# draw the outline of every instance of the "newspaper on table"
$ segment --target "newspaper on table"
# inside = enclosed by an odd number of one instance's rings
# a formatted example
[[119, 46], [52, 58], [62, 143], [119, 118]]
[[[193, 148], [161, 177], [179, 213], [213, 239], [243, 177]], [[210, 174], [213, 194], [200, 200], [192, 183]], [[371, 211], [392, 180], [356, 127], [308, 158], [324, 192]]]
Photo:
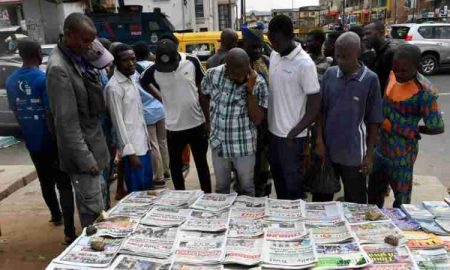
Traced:
[[266, 198], [265, 213], [265, 217], [267, 220], [286, 221], [294, 221], [301, 220], [305, 218], [305, 203], [302, 199], [296, 200], [282, 200]]
[[261, 254], [263, 242], [263, 238], [254, 238], [250, 239], [240, 238], [228, 238], [226, 246], [226, 253], [224, 263], [237, 264], [245, 265], [249, 266], [259, 264], [261, 261]]
[[433, 214], [426, 209], [423, 205], [403, 204], [402, 203], [401, 208], [408, 216], [417, 221], [418, 220], [430, 220], [434, 218]]
[[312, 225], [332, 225], [344, 221], [344, 217], [343, 213], [342, 208], [339, 202], [322, 202], [318, 203], [314, 202], [309, 202], [305, 205], [307, 225], [311, 224]]
[[164, 258], [168, 258], [173, 252], [177, 236], [178, 228], [170, 227], [155, 227], [139, 224], [135, 231], [127, 238], [125, 239], [123, 244], [120, 250], [120, 253], [125, 254], [136, 255], [148, 257]]
[[110, 269], [113, 270], [170, 270], [172, 264], [171, 260], [166, 260], [150, 258], [137, 256], [127, 255], [119, 255], [114, 261]]
[[342, 204], [344, 212], [344, 215], [348, 222], [352, 224], [353, 223], [369, 222], [370, 221], [367, 217], [367, 213], [371, 212], [380, 214], [381, 215], [379, 219], [376, 221], [389, 220], [381, 211], [376, 205], [366, 204], [360, 204], [344, 202]]
[[263, 267], [283, 269], [301, 269], [311, 267], [317, 262], [317, 256], [314, 244], [310, 236], [301, 240], [291, 241], [274, 241], [264, 240], [261, 259]]
[[116, 216], [114, 217], [108, 218], [100, 222], [94, 224], [97, 230], [96, 236], [107, 236], [115, 238], [121, 238], [125, 237], [131, 233], [136, 227], [138, 223], [129, 217], [121, 216]]
[[152, 204], [156, 201], [158, 197], [156, 196], [154, 192], [150, 191], [137, 191], [129, 194], [118, 203], [131, 203], [148, 204]]
[[100, 270], [102, 269], [109, 270], [109, 268], [97, 268], [80, 266], [59, 264], [52, 262], [44, 269], [49, 270]]
[[[355, 224], [351, 224], [350, 226], [352, 230], [355, 234], [361, 243], [383, 243], [386, 236], [392, 235], [399, 236], [399, 238], [403, 238], [403, 232], [398, 228], [390, 221], [383, 221], [381, 222], [368, 222]], [[406, 241], [406, 239], [403, 240]]]
[[434, 234], [427, 233], [420, 231], [405, 231], [403, 233], [407, 241], [407, 245], [410, 250], [420, 249], [424, 250], [425, 249], [436, 249], [443, 248], [444, 246], [444, 242]]
[[160, 205], [178, 207], [187, 207], [193, 204], [203, 193], [202, 191], [198, 190], [168, 190], [160, 195], [158, 200], [154, 201], [156, 205]]
[[449, 235], [449, 233], [442, 228], [434, 219], [430, 219], [432, 220], [417, 220], [418, 223], [421, 227], [423, 231], [431, 233], [438, 235]]
[[441, 227], [445, 232], [450, 233], [450, 219], [446, 219], [438, 218], [434, 221], [438, 224], [437, 225]]
[[364, 270], [416, 270], [415, 265], [412, 257], [409, 250], [406, 246], [401, 246], [395, 247], [390, 245], [384, 244], [372, 244], [368, 245], [362, 245], [363, 250], [367, 253], [368, 257], [373, 261], [373, 265], [365, 267]]
[[304, 238], [308, 235], [308, 231], [306, 229], [304, 222], [285, 222], [273, 221], [269, 221], [265, 223], [267, 225], [265, 230], [264, 237], [266, 240], [279, 241], [289, 241], [300, 240]]
[[265, 207], [266, 199], [265, 197], [252, 197], [244, 195], [241, 195], [236, 198], [233, 204], [233, 207], [240, 207], [259, 208], [263, 208]]
[[120, 203], [110, 210], [108, 216], [111, 217], [122, 216], [126, 216], [131, 218], [135, 220], [140, 220], [152, 207], [153, 206], [149, 204], [135, 203]]
[[255, 266], [251, 267], [240, 265], [236, 265], [226, 264], [228, 265], [224, 265], [224, 270], [262, 270], [262, 267], [260, 266]]
[[165, 206], [154, 206], [140, 221], [139, 223], [152, 226], [169, 227], [179, 226], [184, 223], [192, 211], [191, 209], [182, 209], [173, 207]]
[[412, 255], [415, 262], [421, 270], [446, 270], [450, 269], [450, 262], [449, 257], [447, 252], [443, 247], [438, 249], [424, 250], [411, 250]]
[[393, 223], [400, 229], [404, 231], [415, 231], [420, 229], [421, 228], [419, 224], [404, 213], [401, 209], [397, 208], [384, 208], [380, 210], [386, 215], [386, 216], [390, 218]]
[[252, 207], [254, 208], [248, 207], [233, 207], [230, 214], [231, 218], [246, 219], [260, 219], [264, 218], [265, 210], [264, 208], [260, 207]]
[[341, 222], [334, 225], [321, 225], [312, 227], [309, 229], [316, 244], [339, 243], [348, 242], [354, 240], [354, 236], [346, 222]]
[[450, 218], [450, 207], [446, 202], [442, 201], [423, 201], [423, 204], [428, 211], [436, 217], [443, 218]]
[[230, 211], [229, 211], [216, 212], [218, 213], [197, 210], [193, 210], [187, 220], [182, 226], [182, 230], [192, 231], [215, 232], [226, 231], [228, 227], [230, 214], [229, 216]]
[[256, 237], [260, 236], [264, 234], [264, 223], [262, 219], [248, 219], [230, 218], [230, 221], [228, 229], [228, 237], [233, 237], [231, 238], [240, 237], [248, 238], [251, 237]]
[[174, 263], [171, 269], [172, 270], [223, 270], [225, 266], [221, 265], [194, 265], [188, 264]]
[[[67, 264], [79, 266], [90, 267], [108, 267], [114, 259], [122, 243], [123, 239], [113, 238], [91, 237], [84, 236], [80, 236], [53, 261], [56, 263], [63, 264]], [[90, 241], [102, 241], [105, 243], [105, 247], [104, 251], [95, 251], [91, 248]]]
[[226, 232], [218, 233], [195, 232], [184, 231], [180, 233], [174, 254], [174, 260], [176, 263], [193, 264], [198, 264], [202, 265], [206, 264], [210, 265], [221, 264], [225, 258], [226, 242]]
[[350, 243], [332, 244], [317, 244], [317, 253], [318, 261], [316, 265], [313, 269], [315, 270], [322, 269], [346, 269], [353, 268], [351, 269], [362, 268], [369, 265], [373, 262], [362, 249], [358, 242], [351, 242]]
[[231, 207], [233, 203], [237, 196], [237, 193], [225, 194], [212, 193], [208, 194], [204, 194], [198, 198], [195, 202], [191, 207], [191, 208], [199, 210], [217, 212], [225, 210]]
[[448, 252], [450, 252], [450, 236], [437, 236], [440, 241], [441, 239], [442, 243], [443, 241], [444, 247], [447, 251]]

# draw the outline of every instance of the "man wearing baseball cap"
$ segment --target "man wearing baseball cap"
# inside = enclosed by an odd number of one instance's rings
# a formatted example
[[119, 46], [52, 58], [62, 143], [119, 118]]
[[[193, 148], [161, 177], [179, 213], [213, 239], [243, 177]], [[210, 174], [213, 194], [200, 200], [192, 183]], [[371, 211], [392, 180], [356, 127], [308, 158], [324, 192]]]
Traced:
[[174, 41], [167, 39], [162, 39], [157, 44], [155, 64], [146, 70], [141, 76], [140, 82], [143, 88], [149, 92], [158, 99], [162, 100], [166, 110], [166, 118], [167, 140], [168, 144], [170, 169], [175, 188], [178, 190], [185, 190], [184, 178], [182, 172], [182, 152], [184, 147], [188, 144], [191, 146], [192, 152], [198, 173], [201, 189], [207, 193], [211, 192], [211, 187], [210, 174], [206, 156], [208, 147], [208, 139], [207, 130], [204, 119], [209, 117], [209, 111], [207, 106], [201, 106], [199, 98], [199, 90], [204, 74], [200, 63], [197, 58], [177, 52], [177, 45]]

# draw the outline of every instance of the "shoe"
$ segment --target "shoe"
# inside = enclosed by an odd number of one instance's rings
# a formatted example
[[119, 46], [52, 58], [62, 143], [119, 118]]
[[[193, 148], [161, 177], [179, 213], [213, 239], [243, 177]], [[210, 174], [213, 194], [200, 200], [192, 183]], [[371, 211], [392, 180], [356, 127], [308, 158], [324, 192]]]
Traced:
[[63, 221], [62, 217], [58, 218], [53, 218], [50, 220], [49, 221], [49, 222], [54, 224], [54, 226], [59, 226], [63, 225]]
[[65, 236], [64, 243], [65, 245], [69, 245], [75, 241], [77, 237], [78, 236], [75, 235], [71, 236]]
[[154, 180], [153, 183], [155, 187], [164, 187], [166, 185], [164, 180]]

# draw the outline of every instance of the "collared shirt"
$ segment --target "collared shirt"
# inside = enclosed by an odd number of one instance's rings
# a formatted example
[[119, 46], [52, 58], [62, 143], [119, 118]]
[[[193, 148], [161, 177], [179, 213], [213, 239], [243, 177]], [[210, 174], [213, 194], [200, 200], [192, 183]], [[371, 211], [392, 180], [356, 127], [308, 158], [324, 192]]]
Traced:
[[[253, 155], [256, 151], [257, 130], [255, 125], [251, 122], [248, 116], [247, 92], [247, 88], [246, 84], [237, 85], [237, 84], [225, 76], [226, 65], [222, 65], [208, 70], [202, 82], [202, 94], [210, 96], [211, 100], [210, 106], [211, 122], [210, 144], [213, 149], [218, 149], [224, 158], [229, 158]], [[260, 107], [267, 108], [269, 92], [265, 81], [262, 76], [257, 75], [253, 92], [257, 99], [257, 103]]]
[[139, 90], [136, 84], [136, 79], [137, 73], [131, 77], [127, 77], [116, 69], [113, 76], [108, 83], [105, 90], [107, 106], [109, 110], [116, 134], [120, 151], [122, 156], [126, 156], [135, 154], [139, 156], [145, 155], [149, 149], [147, 129], [145, 120], [143, 114], [143, 107], [140, 95]]
[[366, 124], [378, 124], [383, 121], [382, 106], [382, 101], [379, 82], [376, 74], [361, 63], [361, 70], [345, 79], [343, 72], [336, 66], [329, 68], [323, 77], [322, 86], [322, 112], [324, 124], [324, 140], [330, 157], [333, 162], [348, 166], [360, 166], [367, 150], [366, 141], [367, 137]]
[[[269, 72], [270, 76], [270, 91], [268, 111], [269, 127], [270, 132], [279, 137], [286, 138], [288, 134], [301, 120], [304, 116], [306, 109], [307, 95], [320, 93], [320, 87], [315, 64], [309, 55], [303, 49], [299, 44], [290, 54], [283, 56], [273, 50], [271, 55]], [[306, 129], [297, 137], [304, 137], [308, 134]]]

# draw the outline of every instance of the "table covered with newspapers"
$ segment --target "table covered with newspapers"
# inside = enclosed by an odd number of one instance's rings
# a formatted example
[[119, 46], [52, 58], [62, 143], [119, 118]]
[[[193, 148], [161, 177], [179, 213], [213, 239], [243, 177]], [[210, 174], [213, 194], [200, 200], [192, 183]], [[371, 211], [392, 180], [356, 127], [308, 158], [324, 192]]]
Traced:
[[49, 264], [48, 270], [103, 269], [120, 270], [193, 269], [197, 270], [246, 269], [375, 269], [381, 270], [450, 269], [449, 251], [450, 247], [450, 208], [446, 201], [423, 202], [419, 205], [403, 205], [401, 209], [380, 209], [373, 205], [335, 202], [312, 203], [301, 200], [280, 200], [268, 198], [256, 198], [231, 194], [206, 194], [197, 190], [182, 191], [165, 190], [158, 192], [151, 191], [133, 192], [123, 199], [87, 232], [86, 231]]

